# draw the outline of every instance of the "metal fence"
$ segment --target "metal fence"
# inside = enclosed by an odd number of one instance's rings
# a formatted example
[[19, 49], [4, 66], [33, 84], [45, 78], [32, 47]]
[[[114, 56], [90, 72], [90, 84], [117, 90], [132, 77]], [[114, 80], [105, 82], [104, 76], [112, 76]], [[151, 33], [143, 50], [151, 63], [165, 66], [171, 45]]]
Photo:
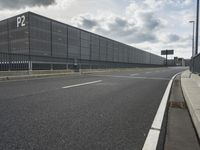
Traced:
[[27, 55], [19, 54], [14, 54], [4, 53], [0, 53], [0, 71], [9, 71], [13, 70], [11, 71], [18, 70], [28, 70], [29, 62], [29, 57]]
[[200, 73], [200, 54], [199, 54], [195, 56], [191, 59], [190, 66], [190, 71], [194, 73]]
[[100, 61], [91, 60], [77, 59], [64, 58], [49, 56], [42, 56], [34, 55], [20, 54], [10, 53], [0, 52], [0, 71], [7, 71], [26, 70], [53, 70], [78, 69], [98, 69], [117, 68], [124, 68], [139, 67], [158, 66], [160, 65], [145, 64], [135, 63], [120, 63], [118, 62]]

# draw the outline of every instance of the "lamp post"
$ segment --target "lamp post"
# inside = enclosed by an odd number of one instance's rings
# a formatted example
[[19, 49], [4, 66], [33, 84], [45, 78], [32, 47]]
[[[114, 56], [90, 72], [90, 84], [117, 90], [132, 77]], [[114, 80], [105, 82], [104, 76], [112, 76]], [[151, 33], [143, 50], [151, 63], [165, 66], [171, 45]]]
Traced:
[[198, 53], [198, 36], [199, 22], [199, 0], [197, 0], [197, 8], [196, 21], [196, 45], [195, 49], [196, 47], [195, 54], [196, 56]]
[[195, 56], [194, 45], [194, 25], [195, 21], [190, 21], [188, 22], [193, 24], [193, 29], [192, 42], [192, 57]]

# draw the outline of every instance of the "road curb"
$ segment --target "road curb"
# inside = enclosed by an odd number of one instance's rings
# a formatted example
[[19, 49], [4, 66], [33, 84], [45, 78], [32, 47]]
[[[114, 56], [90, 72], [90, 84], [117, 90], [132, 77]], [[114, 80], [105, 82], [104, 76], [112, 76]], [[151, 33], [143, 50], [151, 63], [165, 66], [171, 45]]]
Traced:
[[68, 75], [79, 74], [83, 74], [83, 75], [99, 73], [108, 72], [113, 72], [111, 71], [118, 72], [124, 70], [130, 71], [131, 70], [136, 70], [149, 69], [153, 69], [151, 68], [121, 68], [119, 69], [92, 69], [94, 70], [84, 69], [80, 70], [80, 72], [74, 72], [72, 71], [68, 72], [52, 73], [48, 73], [42, 74], [44, 73], [38, 74], [34, 74], [32, 73], [28, 75], [24, 74], [20, 75], [10, 75], [0, 76], [0, 81], [15, 80], [31, 79], [35, 78], [50, 77], [63, 76]]
[[151, 127], [147, 136], [144, 144], [142, 150], [156, 150], [157, 148], [159, 137], [161, 130], [162, 125], [164, 116], [166, 110], [167, 104], [171, 90], [173, 81], [174, 81], [175, 77], [179, 74], [181, 73], [178, 73], [174, 75], [169, 82], [167, 87], [163, 96], [160, 104]]
[[0, 77], [0, 81], [15, 80], [29, 79], [38, 78], [47, 77], [51, 77], [62, 76], [76, 74], [72, 72], [70, 73], [63, 73], [49, 74], [41, 74], [27, 75], [12, 76], [6, 76]]

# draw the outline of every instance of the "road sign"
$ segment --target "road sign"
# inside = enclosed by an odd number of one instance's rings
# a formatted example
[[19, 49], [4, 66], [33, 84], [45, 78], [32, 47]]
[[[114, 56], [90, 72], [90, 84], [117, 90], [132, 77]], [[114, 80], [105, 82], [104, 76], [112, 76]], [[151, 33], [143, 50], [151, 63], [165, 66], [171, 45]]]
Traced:
[[161, 55], [166, 55], [166, 67], [167, 65], [167, 56], [169, 55], [173, 55], [174, 54], [174, 50], [161, 50]]
[[174, 50], [162, 50], [161, 53], [161, 55], [173, 55], [174, 54]]

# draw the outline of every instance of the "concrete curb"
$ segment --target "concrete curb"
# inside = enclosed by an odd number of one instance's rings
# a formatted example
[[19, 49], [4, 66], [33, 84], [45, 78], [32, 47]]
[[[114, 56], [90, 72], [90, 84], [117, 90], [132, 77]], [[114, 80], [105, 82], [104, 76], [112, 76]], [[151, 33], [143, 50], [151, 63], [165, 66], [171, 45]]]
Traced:
[[[0, 81], [13, 80], [31, 79], [36, 78], [48, 77], [61, 76], [77, 74], [92, 74], [96, 73], [111, 72], [118, 72], [123, 70], [123, 71], [140, 70], [141, 70], [145, 69], [150, 70], [154, 68], [119, 68], [117, 69], [91, 69], [93, 70], [87, 69], [83, 69], [79, 71], [81, 72], [65, 71], [67, 70], [59, 71], [55, 71], [57, 73], [53, 73], [54, 71], [34, 71], [30, 72], [26, 71], [16, 72], [17, 71], [12, 72], [8, 72], [7, 76], [6, 73], [7, 72], [1, 72], [6, 75], [2, 76], [0, 76]], [[14, 75], [11, 75], [12, 74]]]
[[40, 74], [26, 75], [12, 76], [6, 76], [0, 77], [0, 81], [13, 80], [29, 79], [38, 78], [47, 77], [51, 77], [62, 76], [76, 74], [72, 72], [68, 73], [59, 73], [45, 74]]
[[181, 73], [178, 73], [174, 75], [169, 82], [166, 89], [161, 101], [161, 102], [158, 109], [153, 121], [152, 125], [147, 136], [144, 144], [142, 150], [156, 150], [157, 148], [159, 138], [162, 126], [164, 115], [166, 110], [167, 104], [171, 90], [173, 81], [174, 81], [175, 77], [179, 74]]
[[[193, 78], [190, 72], [188, 70], [187, 72], [183, 72], [181, 76], [181, 85], [183, 93], [184, 96], [190, 113], [193, 122], [198, 135], [199, 140], [200, 138], [200, 88], [195, 82], [195, 78], [193, 81], [192, 77]], [[188, 73], [188, 77], [187, 75]]]

